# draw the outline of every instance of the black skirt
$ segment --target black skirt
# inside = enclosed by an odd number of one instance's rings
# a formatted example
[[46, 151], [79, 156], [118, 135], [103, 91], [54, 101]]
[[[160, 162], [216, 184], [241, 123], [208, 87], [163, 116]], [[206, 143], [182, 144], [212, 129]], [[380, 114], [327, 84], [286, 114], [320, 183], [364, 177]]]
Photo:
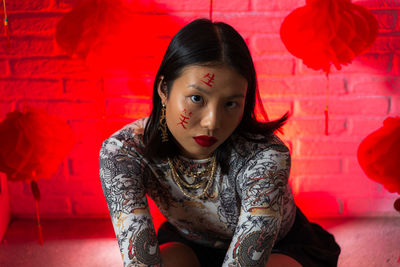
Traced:
[[[309, 267], [332, 267], [337, 266], [338, 259], [340, 252], [340, 248], [332, 235], [317, 224], [309, 222], [302, 212], [297, 208], [295, 221], [291, 229], [285, 237], [274, 245], [271, 253], [277, 253], [284, 254], [293, 258], [299, 262], [302, 266]], [[159, 228], [157, 237], [160, 245], [169, 242], [180, 242], [191, 247], [197, 256], [202, 267], [221, 267], [227, 250], [203, 246], [182, 237], [174, 226], [168, 222], [164, 222]]]

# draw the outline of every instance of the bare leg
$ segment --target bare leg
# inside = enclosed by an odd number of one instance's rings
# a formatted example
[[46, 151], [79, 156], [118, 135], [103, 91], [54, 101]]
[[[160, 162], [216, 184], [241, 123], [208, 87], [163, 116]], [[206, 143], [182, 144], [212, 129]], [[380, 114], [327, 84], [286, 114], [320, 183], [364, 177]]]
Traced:
[[302, 265], [294, 259], [293, 258], [286, 255], [277, 253], [272, 253], [274, 254], [271, 254], [266, 265], [266, 267], [302, 267]]
[[163, 263], [163, 266], [168, 267], [200, 267], [200, 264], [195, 254], [192, 249], [188, 246], [184, 244], [176, 242], [170, 242], [160, 246], [160, 250]]

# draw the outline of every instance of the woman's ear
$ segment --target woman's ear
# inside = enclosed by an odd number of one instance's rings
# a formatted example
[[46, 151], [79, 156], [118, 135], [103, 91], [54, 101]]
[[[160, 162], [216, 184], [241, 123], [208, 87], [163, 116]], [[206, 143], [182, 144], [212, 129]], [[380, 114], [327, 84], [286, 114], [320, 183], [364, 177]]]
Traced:
[[157, 87], [158, 94], [161, 99], [161, 103], [164, 105], [165, 105], [167, 100], [167, 96], [168, 92], [167, 93], [167, 88], [166, 84], [164, 80], [164, 76], [160, 76]]

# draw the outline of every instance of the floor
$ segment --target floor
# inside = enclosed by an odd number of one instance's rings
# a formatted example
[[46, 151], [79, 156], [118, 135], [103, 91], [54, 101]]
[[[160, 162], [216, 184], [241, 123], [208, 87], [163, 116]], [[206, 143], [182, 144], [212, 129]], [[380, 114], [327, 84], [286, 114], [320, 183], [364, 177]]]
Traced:
[[[12, 221], [0, 246], [0, 267], [17, 267], [22, 266], [31, 267], [65, 267], [82, 266], [89, 267], [94, 266], [113, 267], [122, 265], [118, 247], [111, 224], [109, 220], [46, 220], [42, 222], [44, 241], [43, 247], [39, 243], [35, 221], [27, 220], [16, 220]], [[338, 267], [378, 267], [391, 266], [400, 267], [400, 215], [398, 218], [342, 219], [318, 220], [317, 222], [334, 235], [342, 250]]]

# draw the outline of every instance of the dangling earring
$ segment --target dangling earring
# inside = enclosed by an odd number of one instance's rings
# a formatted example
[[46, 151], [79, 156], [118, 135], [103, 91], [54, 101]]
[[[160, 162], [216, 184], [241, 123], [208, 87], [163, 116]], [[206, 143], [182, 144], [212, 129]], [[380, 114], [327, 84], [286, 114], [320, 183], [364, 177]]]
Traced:
[[166, 123], [166, 107], [163, 103], [161, 111], [161, 115], [159, 123], [159, 128], [161, 132], [161, 141], [164, 143], [168, 142], [167, 124]]

